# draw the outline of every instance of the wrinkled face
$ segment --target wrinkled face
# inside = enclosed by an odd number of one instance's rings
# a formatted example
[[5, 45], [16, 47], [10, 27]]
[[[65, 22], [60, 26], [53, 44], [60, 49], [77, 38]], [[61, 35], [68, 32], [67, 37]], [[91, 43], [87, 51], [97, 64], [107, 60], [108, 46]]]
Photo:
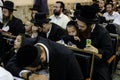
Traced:
[[106, 11], [109, 13], [110, 13], [114, 10], [113, 9], [112, 5], [108, 4], [106, 7]]
[[50, 25], [46, 23], [41, 24], [43, 25], [42, 31], [45, 33], [47, 33], [49, 31], [50, 27]]
[[62, 11], [61, 7], [59, 6], [62, 4], [58, 3], [55, 3], [53, 7], [53, 11], [54, 15], [55, 15], [59, 16]]
[[3, 19], [8, 19], [10, 16], [9, 10], [5, 8], [2, 9]]
[[77, 20], [78, 29], [82, 32], [83, 32], [87, 29], [87, 25], [83, 22], [79, 20]]
[[22, 36], [18, 35], [15, 40], [14, 43], [14, 47], [15, 49], [19, 49], [21, 46], [22, 40]]
[[77, 31], [75, 27], [73, 26], [69, 27], [66, 27], [66, 28], [68, 35], [72, 36], [76, 36], [77, 35]]

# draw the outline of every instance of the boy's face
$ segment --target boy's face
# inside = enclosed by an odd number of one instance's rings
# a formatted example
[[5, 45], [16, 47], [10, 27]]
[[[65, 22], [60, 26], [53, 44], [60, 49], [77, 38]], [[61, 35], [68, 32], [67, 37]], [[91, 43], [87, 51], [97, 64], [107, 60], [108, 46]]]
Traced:
[[75, 28], [73, 27], [75, 26], [70, 26], [72, 27], [67, 27], [66, 29], [68, 33], [68, 35], [72, 36], [76, 36], [77, 34], [77, 32]]
[[14, 43], [14, 47], [15, 49], [19, 49], [21, 46], [22, 41], [22, 37], [19, 35], [18, 35], [15, 40]]

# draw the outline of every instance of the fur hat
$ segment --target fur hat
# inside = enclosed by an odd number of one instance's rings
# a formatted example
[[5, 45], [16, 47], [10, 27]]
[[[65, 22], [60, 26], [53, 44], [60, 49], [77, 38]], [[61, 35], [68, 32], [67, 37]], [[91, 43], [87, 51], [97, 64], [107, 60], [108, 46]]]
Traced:
[[52, 19], [47, 18], [45, 13], [36, 13], [35, 16], [36, 17], [32, 20], [31, 21], [32, 23], [40, 25], [40, 27], [43, 23], [47, 23]]
[[26, 45], [22, 47], [18, 50], [18, 51], [16, 55], [16, 62], [18, 66], [25, 67], [29, 66], [34, 67], [38, 66], [38, 64], [39, 66], [41, 62], [40, 58], [41, 54], [41, 49], [35, 46], [31, 45]]
[[0, 6], [0, 7], [5, 8], [12, 11], [16, 11], [16, 9], [14, 9], [14, 3], [11, 1], [5, 1], [3, 4], [3, 6]]
[[86, 5], [84, 6], [83, 6], [79, 9], [75, 11], [75, 15], [77, 19], [82, 21], [86, 23], [97, 23], [98, 21], [97, 17], [96, 16], [97, 11], [96, 10], [93, 6]]

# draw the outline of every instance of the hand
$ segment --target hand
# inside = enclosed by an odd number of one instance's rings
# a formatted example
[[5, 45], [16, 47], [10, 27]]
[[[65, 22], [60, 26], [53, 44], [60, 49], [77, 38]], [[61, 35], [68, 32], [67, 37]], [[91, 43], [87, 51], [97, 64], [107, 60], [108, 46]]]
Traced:
[[48, 77], [42, 74], [31, 74], [33, 75], [29, 76], [29, 80], [49, 80]]
[[81, 41], [79, 37], [78, 36], [74, 36], [74, 40], [81, 42], [79, 41]]
[[40, 27], [39, 28], [39, 32], [42, 32], [43, 29]]
[[72, 45], [72, 47], [77, 48], [77, 46], [76, 45]]
[[102, 13], [99, 12], [98, 14], [97, 12], [98, 16], [103, 16]]
[[61, 43], [61, 40], [57, 41], [55, 42], [57, 43]]
[[22, 74], [21, 72], [21, 77], [25, 79], [27, 79], [27, 74], [30, 72], [23, 72]]
[[84, 50], [93, 52], [98, 53], [98, 49], [91, 45], [90, 45], [86, 47], [85, 46]]

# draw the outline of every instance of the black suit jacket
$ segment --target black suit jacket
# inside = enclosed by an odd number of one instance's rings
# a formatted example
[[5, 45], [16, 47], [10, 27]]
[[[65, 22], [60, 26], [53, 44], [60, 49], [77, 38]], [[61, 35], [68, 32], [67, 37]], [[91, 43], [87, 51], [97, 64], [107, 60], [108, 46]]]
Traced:
[[[93, 75], [93, 79], [91, 80], [111, 80], [110, 77], [111, 79], [109, 68], [109, 64], [108, 66], [107, 60], [112, 56], [113, 52], [111, 51], [113, 51], [112, 47], [112, 43], [111, 38], [108, 31], [104, 28], [103, 27], [96, 24], [94, 29], [93, 30], [91, 34], [91, 41], [92, 43], [91, 44], [98, 49], [98, 53], [101, 54], [102, 54], [102, 59], [99, 59], [95, 58], [94, 67]], [[80, 41], [82, 41], [81, 44], [84, 44], [85, 47], [85, 41], [84, 43], [85, 40], [86, 39]], [[80, 39], [82, 39], [81, 37]]]
[[[63, 29], [59, 26], [57, 24], [51, 23], [52, 25], [50, 33], [48, 37], [48, 39], [53, 40], [51, 41], [56, 41], [61, 40], [61, 38], [64, 34], [65, 36], [65, 30]], [[40, 33], [40, 36], [44, 37], [45, 39], [46, 37], [46, 33]]]
[[[80, 67], [74, 55], [73, 56], [73, 52], [66, 47], [62, 45], [58, 44], [47, 39], [45, 39], [41, 37], [38, 38], [39, 41], [36, 43], [41, 43], [45, 45], [45, 47], [46, 45], [49, 51], [49, 59], [50, 75], [50, 80], [83, 80], [83, 76], [81, 72]], [[19, 73], [21, 69], [17, 67], [17, 65], [15, 63], [15, 57], [14, 55], [13, 59], [11, 59], [6, 67], [8, 71], [9, 70], [13, 75], [17, 76], [15, 75]]]
[[[11, 34], [16, 36], [20, 33], [24, 33], [25, 31], [24, 25], [23, 24], [21, 20], [13, 16], [12, 18], [13, 19], [9, 21], [7, 25], [8, 26], [11, 28], [7, 31], [11, 33], [13, 33]], [[2, 27], [1, 26], [1, 28], [2, 28]]]

